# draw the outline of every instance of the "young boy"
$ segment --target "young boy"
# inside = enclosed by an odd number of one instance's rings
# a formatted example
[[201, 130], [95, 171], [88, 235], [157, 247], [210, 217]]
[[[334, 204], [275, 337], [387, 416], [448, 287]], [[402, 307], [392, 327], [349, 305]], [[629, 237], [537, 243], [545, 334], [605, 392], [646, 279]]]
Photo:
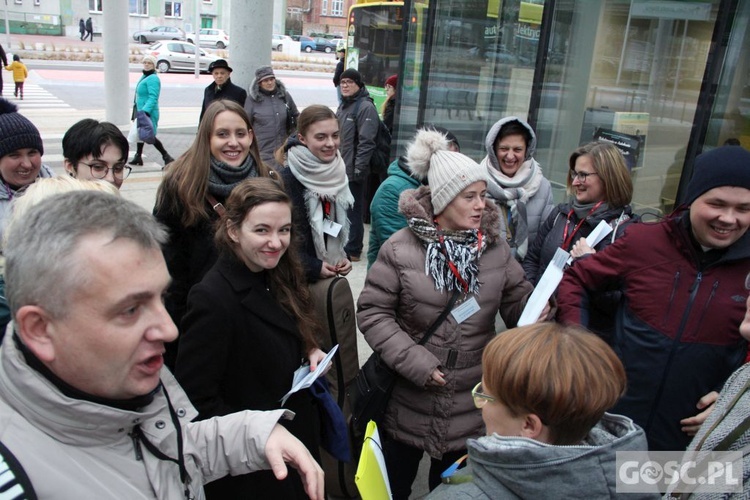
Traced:
[[23, 100], [23, 89], [25, 80], [28, 76], [28, 71], [26, 66], [20, 61], [20, 57], [16, 54], [13, 55], [13, 62], [4, 69], [13, 72], [13, 77], [15, 84], [14, 96], [18, 98], [20, 93], [20, 99]]

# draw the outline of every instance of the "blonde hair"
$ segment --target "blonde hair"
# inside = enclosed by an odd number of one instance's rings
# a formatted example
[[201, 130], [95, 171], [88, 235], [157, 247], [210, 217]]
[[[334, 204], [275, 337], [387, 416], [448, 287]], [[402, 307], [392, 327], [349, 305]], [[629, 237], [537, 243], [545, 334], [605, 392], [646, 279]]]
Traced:
[[[633, 183], [623, 155], [619, 149], [611, 143], [595, 141], [578, 148], [569, 156], [569, 169], [574, 172], [576, 160], [582, 156], [589, 156], [595, 171], [604, 185], [604, 199], [611, 208], [623, 207], [631, 203], [633, 191]], [[568, 194], [572, 194], [572, 180], [569, 174], [567, 180], [567, 188]]]
[[612, 407], [624, 393], [626, 382], [624, 367], [612, 349], [597, 336], [578, 326], [546, 322], [517, 328], [498, 334], [485, 348], [482, 361], [484, 390], [507, 406], [512, 415], [536, 414], [549, 431], [551, 445], [572, 445], [580, 443], [608, 409]]
[[[106, 181], [94, 180], [82, 180], [66, 175], [39, 179], [20, 192], [20, 195], [14, 198], [11, 204], [11, 212], [4, 232], [5, 238], [11, 232], [12, 226], [22, 219], [31, 207], [54, 195], [68, 192], [89, 190], [94, 191], [101, 191], [119, 196], [120, 192], [114, 185]], [[5, 240], [2, 245], [5, 246]]]

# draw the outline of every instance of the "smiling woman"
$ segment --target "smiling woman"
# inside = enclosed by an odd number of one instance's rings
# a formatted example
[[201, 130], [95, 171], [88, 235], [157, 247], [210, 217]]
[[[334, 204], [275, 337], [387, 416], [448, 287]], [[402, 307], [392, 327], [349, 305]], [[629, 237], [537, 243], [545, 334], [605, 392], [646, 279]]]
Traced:
[[[213, 102], [207, 109], [194, 140], [186, 152], [169, 166], [158, 190], [154, 215], [170, 229], [170, 240], [164, 248], [165, 258], [173, 281], [165, 304], [176, 324], [180, 326], [185, 310], [188, 292], [193, 285], [200, 281], [217, 259], [217, 253], [213, 242], [214, 224], [231, 190], [245, 180], [252, 177], [267, 177], [272, 174], [260, 158], [253, 130], [242, 106], [231, 100], [219, 100]], [[173, 367], [176, 345], [169, 345], [166, 359], [168, 366]]]

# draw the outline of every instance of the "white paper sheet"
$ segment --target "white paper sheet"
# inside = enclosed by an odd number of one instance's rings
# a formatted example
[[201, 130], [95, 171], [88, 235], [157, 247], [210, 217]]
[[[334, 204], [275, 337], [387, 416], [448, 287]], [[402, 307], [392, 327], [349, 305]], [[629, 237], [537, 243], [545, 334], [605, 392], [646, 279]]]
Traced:
[[338, 344], [333, 346], [327, 355], [321, 361], [316, 368], [316, 370], [311, 372], [309, 364], [302, 364], [295, 372], [293, 378], [292, 387], [288, 393], [281, 399], [281, 406], [284, 406], [288, 398], [294, 393], [300, 390], [308, 388], [312, 385], [315, 380], [323, 374], [330, 363], [338, 348]]

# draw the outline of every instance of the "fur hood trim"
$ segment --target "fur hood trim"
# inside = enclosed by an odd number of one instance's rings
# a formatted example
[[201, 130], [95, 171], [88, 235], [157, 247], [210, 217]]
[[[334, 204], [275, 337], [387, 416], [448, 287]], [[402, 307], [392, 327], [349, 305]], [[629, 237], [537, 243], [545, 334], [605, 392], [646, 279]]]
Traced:
[[[248, 92], [249, 95], [254, 101], [259, 102], [261, 101], [263, 97], [272, 97], [261, 93], [257, 79], [253, 79]], [[287, 94], [285, 86], [281, 80], [276, 79], [276, 84], [277, 86], [275, 94], [278, 98], [284, 99]]]
[[[399, 201], [399, 212], [405, 216], [407, 221], [413, 218], [423, 219], [432, 222], [435, 216], [431, 200], [431, 194], [429, 186], [421, 186], [418, 188], [404, 191], [400, 196]], [[493, 201], [487, 198], [482, 218], [481, 229], [487, 241], [488, 245], [495, 244], [499, 239], [500, 215], [499, 210]]]

